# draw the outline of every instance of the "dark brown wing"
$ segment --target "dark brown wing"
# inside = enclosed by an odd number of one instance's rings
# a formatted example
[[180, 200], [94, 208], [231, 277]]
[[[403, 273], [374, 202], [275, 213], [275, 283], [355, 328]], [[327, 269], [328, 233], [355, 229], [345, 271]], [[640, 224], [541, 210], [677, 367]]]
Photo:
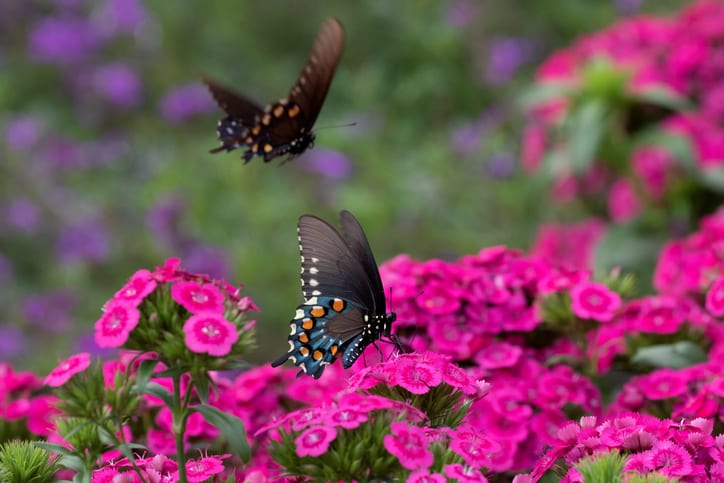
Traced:
[[344, 30], [340, 21], [335, 18], [329, 18], [323, 24], [316, 38], [310, 54], [304, 67], [297, 81], [291, 90], [288, 98], [290, 103], [295, 103], [300, 107], [303, 114], [307, 130], [310, 130], [317, 118], [326, 97], [338, 63], [340, 59], [344, 43]]
[[263, 114], [263, 109], [254, 102], [241, 94], [207, 77], [203, 77], [203, 81], [206, 85], [219, 106], [228, 116], [236, 118], [241, 122], [248, 126], [253, 125], [255, 117]]

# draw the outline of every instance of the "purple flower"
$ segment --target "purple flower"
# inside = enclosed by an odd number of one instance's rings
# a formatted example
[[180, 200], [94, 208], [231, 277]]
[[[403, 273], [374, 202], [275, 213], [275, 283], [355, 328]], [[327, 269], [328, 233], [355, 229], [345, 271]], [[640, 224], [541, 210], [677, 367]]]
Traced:
[[33, 116], [21, 115], [12, 120], [7, 124], [5, 132], [5, 141], [9, 150], [17, 152], [26, 151], [34, 147], [40, 137], [40, 128], [37, 121]]
[[229, 268], [228, 256], [224, 250], [220, 248], [208, 245], [197, 244], [193, 244], [183, 250], [184, 267], [188, 270], [195, 273], [203, 273], [215, 278], [222, 279], [228, 278]]
[[28, 45], [29, 56], [37, 61], [60, 65], [76, 64], [84, 61], [95, 53], [100, 46], [99, 37], [91, 24], [84, 19], [72, 17], [46, 17], [38, 22], [33, 28]]
[[633, 15], [639, 12], [642, 6], [643, 0], [614, 0], [615, 9], [622, 15]]
[[204, 86], [197, 83], [192, 83], [180, 86], [169, 91], [164, 95], [159, 104], [160, 115], [166, 120], [173, 123], [180, 123], [198, 114], [204, 114], [214, 112], [214, 103], [212, 98]]
[[498, 153], [492, 155], [487, 162], [487, 171], [490, 177], [496, 179], [504, 179], [508, 178], [513, 174], [515, 167], [515, 157], [510, 153]]
[[156, 202], [151, 208], [146, 216], [146, 226], [153, 234], [157, 241], [169, 247], [174, 247], [180, 242], [180, 238], [178, 225], [185, 211], [185, 202], [181, 196], [173, 195], [168, 195]]
[[141, 82], [137, 73], [127, 64], [118, 62], [106, 65], [101, 67], [96, 70], [93, 76], [93, 82], [94, 88], [98, 93], [112, 104], [120, 108], [129, 108], [135, 106], [139, 103], [141, 94]]
[[56, 245], [56, 252], [59, 259], [62, 263], [87, 262], [102, 262], [108, 258], [110, 251], [110, 236], [105, 225], [97, 220], [85, 220], [75, 222], [63, 227], [59, 235]]
[[7, 224], [10, 228], [28, 234], [35, 232], [40, 220], [40, 214], [36, 205], [30, 200], [24, 198], [20, 198], [11, 202], [5, 209], [5, 216]]
[[461, 28], [469, 26], [478, 14], [478, 5], [474, 2], [470, 0], [456, 0], [447, 6], [445, 14], [445, 18], [448, 24], [456, 28]]
[[139, 31], [147, 21], [148, 14], [145, 8], [139, 0], [106, 0], [104, 7], [100, 14], [99, 24], [102, 24], [108, 34], [112, 35], [120, 33], [128, 33], [133, 34]]
[[311, 151], [296, 163], [296, 166], [306, 171], [319, 173], [328, 178], [336, 180], [342, 180], [348, 178], [352, 172], [352, 165], [346, 155], [336, 150], [320, 148]]
[[485, 75], [487, 81], [492, 84], [501, 84], [507, 82], [513, 77], [520, 66], [533, 59], [533, 49], [532, 42], [526, 38], [506, 37], [499, 37], [492, 40], [490, 47], [488, 63]]
[[18, 328], [11, 325], [0, 324], [0, 353], [3, 354], [3, 359], [6, 360], [11, 359], [26, 353], [28, 342], [27, 337], [23, 331]]
[[60, 333], [64, 331], [69, 327], [72, 317], [71, 313], [75, 307], [76, 302], [72, 293], [65, 290], [59, 290], [55, 291], [29, 295], [22, 303], [22, 308], [25, 318], [29, 324], [55, 333]]

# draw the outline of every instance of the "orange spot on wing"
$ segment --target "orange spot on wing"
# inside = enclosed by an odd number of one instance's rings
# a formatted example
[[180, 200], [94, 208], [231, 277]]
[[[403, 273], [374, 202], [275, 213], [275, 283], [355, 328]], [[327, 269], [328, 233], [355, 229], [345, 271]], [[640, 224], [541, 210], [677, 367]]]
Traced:
[[309, 338], [306, 333], [302, 332], [298, 337], [298, 340], [303, 343], [307, 343], [309, 342]]
[[270, 144], [265, 144], [263, 148], [265, 153], [268, 153], [272, 151], [273, 150], [273, 146]]
[[271, 120], [271, 116], [269, 114], [265, 114], [262, 119], [262, 121], [261, 121], [263, 125], [267, 126], [269, 125]]
[[288, 115], [290, 118], [294, 118], [295, 117], [299, 114], [300, 110], [299, 106], [295, 105], [288, 110]]
[[305, 330], [311, 330], [314, 326], [314, 320], [310, 318], [304, 318], [302, 322], [301, 327]]
[[315, 306], [310, 310], [310, 314], [314, 317], [324, 317], [326, 314], [324, 307], [319, 306]]
[[317, 361], [322, 359], [323, 355], [323, 354], [321, 351], [317, 350], [315, 350], [312, 355], [313, 359]]
[[251, 131], [254, 136], [256, 136], [260, 133], [261, 129], [261, 126], [257, 125], [255, 125], [252, 129]]
[[336, 356], [338, 351], [338, 346], [336, 345], [332, 345], [329, 350], [332, 355], [335, 356]]
[[345, 304], [344, 300], [340, 299], [334, 299], [331, 304], [332, 309], [337, 312], [342, 312], [344, 309], [346, 304]]
[[309, 350], [307, 347], [301, 347], [299, 351], [303, 356], [308, 356], [310, 351]]
[[278, 118], [282, 116], [284, 112], [284, 110], [283, 106], [277, 106], [273, 111], [274, 116]]

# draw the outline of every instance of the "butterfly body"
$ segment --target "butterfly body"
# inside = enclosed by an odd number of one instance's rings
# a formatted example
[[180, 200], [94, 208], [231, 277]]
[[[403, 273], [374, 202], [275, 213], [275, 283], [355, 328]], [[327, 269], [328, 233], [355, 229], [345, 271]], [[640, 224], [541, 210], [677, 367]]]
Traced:
[[289, 350], [273, 362], [273, 366], [281, 365], [288, 359], [301, 368], [300, 374], [305, 373], [318, 379], [326, 366], [341, 357], [344, 369], [351, 367], [367, 346], [384, 337], [392, 338], [392, 324], [396, 317], [394, 313], [386, 313], [386, 303], [382, 284], [377, 266], [361, 226], [349, 212], [343, 211], [341, 216], [343, 229], [341, 234], [321, 219], [310, 215], [301, 216], [298, 229], [302, 263], [302, 290], [305, 301], [297, 309], [294, 317], [290, 323]]
[[321, 28], [306, 64], [287, 97], [268, 105], [264, 108], [241, 94], [209, 78], [203, 79], [218, 105], [226, 112], [227, 116], [220, 120], [217, 127], [217, 134], [222, 146], [211, 150], [212, 153], [247, 148], [242, 157], [247, 163], [255, 156], [261, 156], [266, 163], [277, 157], [285, 155], [293, 158], [312, 146], [315, 138], [312, 130], [325, 99], [341, 55], [344, 41], [344, 31], [340, 22], [335, 19], [328, 19]]

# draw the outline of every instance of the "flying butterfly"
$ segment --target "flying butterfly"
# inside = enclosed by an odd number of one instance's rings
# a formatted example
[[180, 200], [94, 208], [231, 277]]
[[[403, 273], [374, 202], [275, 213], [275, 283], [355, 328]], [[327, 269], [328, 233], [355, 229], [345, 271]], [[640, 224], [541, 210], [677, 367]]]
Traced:
[[338, 19], [330, 18], [324, 22], [317, 36], [308, 59], [297, 80], [287, 97], [263, 108], [243, 95], [208, 78], [203, 79], [215, 100], [228, 116], [219, 121], [217, 131], [221, 146], [210, 151], [214, 153], [242, 148], [247, 148], [242, 157], [247, 163], [256, 155], [263, 157], [266, 163], [279, 156], [287, 155], [291, 158], [296, 157], [312, 146], [315, 139], [312, 129], [324, 102], [342, 52], [344, 41], [344, 29]]
[[300, 217], [298, 225], [298, 237], [301, 254], [301, 272], [302, 290], [305, 302], [296, 309], [296, 314], [290, 323], [289, 350], [271, 364], [276, 367], [291, 359], [294, 364], [301, 367], [300, 375], [305, 373], [319, 379], [326, 365], [341, 357], [344, 369], [350, 368], [368, 346], [384, 336], [399, 346], [396, 337], [391, 334], [391, 327], [396, 318], [395, 312], [386, 313], [386, 300], [378, 268], [363, 229], [354, 216], [349, 211], [341, 211], [341, 233], [320, 218], [310, 215]]

